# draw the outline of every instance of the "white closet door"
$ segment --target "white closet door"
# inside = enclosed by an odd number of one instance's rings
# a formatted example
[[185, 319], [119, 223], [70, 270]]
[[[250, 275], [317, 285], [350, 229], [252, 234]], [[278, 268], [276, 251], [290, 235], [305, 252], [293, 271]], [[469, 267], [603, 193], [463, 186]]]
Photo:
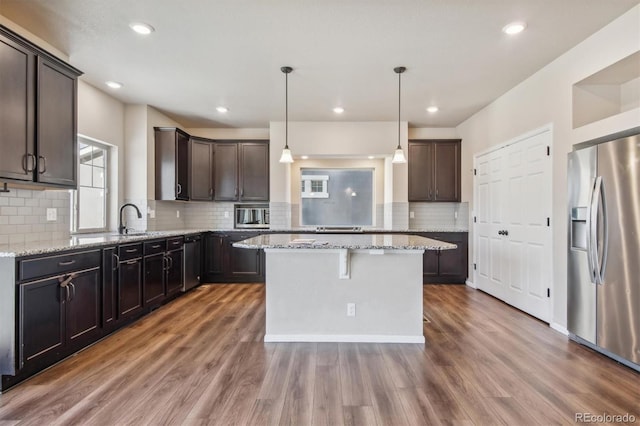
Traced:
[[476, 157], [475, 199], [476, 211], [476, 270], [474, 279], [478, 288], [544, 321], [550, 321], [550, 300], [547, 295], [547, 289], [551, 284], [552, 257], [551, 252], [551, 229], [547, 223], [551, 210], [551, 162], [546, 150], [551, 142], [551, 131], [544, 131], [489, 153]]

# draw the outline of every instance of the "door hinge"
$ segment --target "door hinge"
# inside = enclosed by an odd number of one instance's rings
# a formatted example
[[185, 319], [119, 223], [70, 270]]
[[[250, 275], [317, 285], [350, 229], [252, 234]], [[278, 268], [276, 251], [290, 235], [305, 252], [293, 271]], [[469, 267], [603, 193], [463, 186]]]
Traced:
[[547, 156], [550, 156], [550, 146], [547, 146], [546, 148]]
[[547, 288], [547, 296], [549, 299], [550, 295], [550, 288]]
[[473, 168], [475, 169], [472, 171], [474, 171], [474, 175], [478, 174], [477, 173], [477, 169]]
[[475, 262], [473, 265], [474, 270], [477, 270], [477, 265]]
[[551, 218], [547, 217], [547, 225], [549, 228], [550, 224], [550, 219]]

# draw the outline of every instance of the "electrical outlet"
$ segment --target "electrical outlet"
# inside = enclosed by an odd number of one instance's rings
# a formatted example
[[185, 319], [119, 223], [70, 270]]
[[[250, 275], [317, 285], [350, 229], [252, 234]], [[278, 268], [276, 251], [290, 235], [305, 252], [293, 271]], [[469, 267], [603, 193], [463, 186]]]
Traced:
[[179, 218], [180, 218], [180, 211], [178, 210], [176, 210], [176, 217]]
[[347, 303], [347, 316], [350, 317], [355, 317], [356, 315], [356, 304], [354, 303]]
[[57, 209], [55, 208], [47, 208], [46, 211], [46, 217], [47, 221], [56, 221], [57, 219]]
[[226, 211], [224, 213], [224, 218], [229, 218], [229, 213], [230, 212]]
[[149, 217], [152, 219], [156, 217], [156, 211], [154, 210], [149, 210]]
[[412, 211], [410, 211], [409, 216], [412, 220], [413, 219], [415, 218], [415, 213]]
[[454, 214], [454, 219], [456, 219], [457, 221], [458, 217], [458, 211], [455, 211]]

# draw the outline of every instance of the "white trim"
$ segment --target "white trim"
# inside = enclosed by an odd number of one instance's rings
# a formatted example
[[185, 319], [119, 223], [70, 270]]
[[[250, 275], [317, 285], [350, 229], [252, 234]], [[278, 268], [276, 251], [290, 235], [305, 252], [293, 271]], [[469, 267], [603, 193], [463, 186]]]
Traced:
[[550, 324], [549, 322], [549, 327], [558, 332], [566, 336], [570, 335], [569, 334], [568, 330], [563, 326], [555, 322], [551, 322]]
[[[494, 145], [490, 147], [483, 151], [480, 151], [474, 154], [474, 161], [476, 157], [484, 155], [503, 148], [521, 141], [543, 133], [547, 131], [551, 132], [552, 136], [553, 136], [553, 123], [549, 123], [545, 125], [538, 128], [519, 135], [502, 143]], [[475, 168], [475, 162], [474, 165]]]
[[476, 286], [471, 280], [467, 279], [465, 282], [466, 285], [471, 288], [475, 289], [477, 288]]
[[309, 334], [297, 335], [275, 334], [266, 334], [264, 338], [264, 342], [343, 342], [366, 343], [413, 343], [424, 344], [425, 340], [424, 336], [418, 335], [332, 335], [317, 335]]

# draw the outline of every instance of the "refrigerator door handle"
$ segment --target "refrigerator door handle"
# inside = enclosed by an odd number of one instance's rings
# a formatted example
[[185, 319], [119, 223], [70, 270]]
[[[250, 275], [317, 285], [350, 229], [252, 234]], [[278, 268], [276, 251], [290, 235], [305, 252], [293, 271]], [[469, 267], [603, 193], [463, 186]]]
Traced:
[[[588, 227], [589, 231], [588, 246], [588, 256], [591, 281], [596, 284], [602, 285], [604, 281], [608, 249], [608, 225], [606, 203], [604, 187], [602, 177], [598, 176], [595, 180], [591, 197], [591, 203], [588, 218]], [[602, 254], [599, 253], [598, 246], [598, 223], [600, 206], [602, 206], [602, 223], [603, 228], [602, 239]]]
[[599, 192], [601, 177], [596, 177], [593, 184], [590, 197], [589, 209], [587, 217], [587, 228], [588, 232], [587, 241], [587, 256], [590, 280], [593, 284], [598, 284], [599, 278], [599, 273], [597, 270], [597, 257], [596, 253], [597, 249], [597, 226], [598, 212]]
[[598, 252], [598, 245], [595, 249], [596, 253], [596, 263], [598, 271], [598, 284], [604, 284], [604, 278], [607, 264], [608, 246], [609, 233], [608, 226], [608, 215], [607, 211], [604, 181], [600, 176], [599, 187], [597, 188], [599, 199], [602, 205], [602, 224], [603, 228], [602, 239], [603, 237], [602, 246], [602, 256]]

